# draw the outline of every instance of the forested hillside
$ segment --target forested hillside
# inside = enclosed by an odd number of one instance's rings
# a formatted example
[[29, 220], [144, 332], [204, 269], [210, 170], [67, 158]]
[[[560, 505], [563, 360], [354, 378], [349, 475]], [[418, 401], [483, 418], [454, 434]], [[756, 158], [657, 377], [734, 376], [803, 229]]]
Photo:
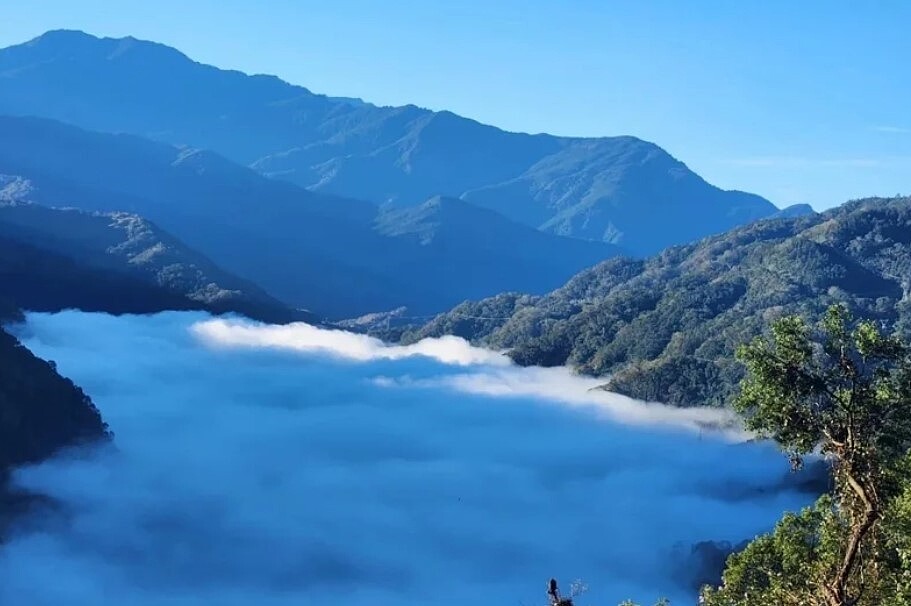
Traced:
[[466, 302], [420, 328], [406, 331], [401, 338], [408, 343], [427, 336], [454, 334], [497, 348], [511, 348], [510, 355], [521, 364], [549, 365], [570, 364], [587, 374], [609, 376], [608, 388], [636, 397], [687, 406], [700, 404], [725, 405], [744, 371], [733, 356], [735, 346], [758, 334], [770, 320], [789, 312], [814, 317], [832, 303], [843, 302], [860, 317], [872, 318], [906, 335], [911, 334], [911, 198], [855, 200], [821, 215], [761, 221], [691, 245], [673, 248], [647, 260], [611, 259], [574, 277], [564, 286], [542, 297], [506, 294], [475, 302]]
[[[109, 438], [108, 430], [99, 413], [87, 395], [70, 381], [57, 373], [53, 364], [35, 357], [10, 334], [0, 328], [0, 439], [0, 542], [4, 541], [7, 526], [16, 515], [33, 506], [40, 497], [9, 488], [9, 474], [14, 467], [42, 461], [62, 449]], [[0, 320], [4, 320], [4, 306], [0, 300]]]
[[70, 381], [57, 374], [53, 365], [34, 356], [11, 335], [0, 328], [0, 410], [4, 411], [0, 423], [0, 473], [5, 474], [13, 466], [42, 460], [63, 446], [99, 439], [106, 435], [107, 428], [90, 399]]

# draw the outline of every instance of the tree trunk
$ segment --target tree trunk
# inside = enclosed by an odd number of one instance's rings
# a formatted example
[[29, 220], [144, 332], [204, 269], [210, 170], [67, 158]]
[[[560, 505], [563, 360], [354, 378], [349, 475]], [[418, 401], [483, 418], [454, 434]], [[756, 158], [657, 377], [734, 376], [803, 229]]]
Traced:
[[864, 509], [859, 520], [854, 523], [846, 551], [841, 565], [835, 577], [826, 589], [827, 598], [830, 606], [855, 606], [860, 598], [860, 594], [853, 596], [848, 595], [847, 585], [854, 568], [863, 541], [876, 522], [879, 516], [879, 512], [873, 499], [868, 495], [867, 491], [850, 472], [846, 472], [846, 479], [852, 490], [864, 504]]

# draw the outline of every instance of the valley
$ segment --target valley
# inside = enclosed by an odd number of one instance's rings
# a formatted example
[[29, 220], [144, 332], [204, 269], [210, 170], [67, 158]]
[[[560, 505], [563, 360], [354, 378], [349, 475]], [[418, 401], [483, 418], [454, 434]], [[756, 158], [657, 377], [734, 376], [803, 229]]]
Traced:
[[[348, 333], [217, 320], [195, 311], [120, 317], [66, 311], [60, 314], [30, 314], [21, 332], [25, 344], [89, 391], [116, 436], [116, 449], [103, 445], [77, 458], [61, 456], [15, 474], [16, 485], [57, 499], [73, 517], [65, 523], [58, 513], [39, 512], [7, 541], [0, 564], [0, 602], [43, 604], [65, 599], [78, 606], [113, 599], [144, 606], [170, 600], [285, 605], [308, 599], [344, 604], [466, 600], [479, 592], [499, 601], [536, 599], [539, 591], [529, 574], [594, 579], [589, 598], [607, 602], [619, 595], [647, 599], [657, 594], [693, 600], [693, 576], [702, 564], [691, 548], [703, 539], [737, 542], [768, 527], [782, 510], [801, 506], [814, 498], [792, 482], [786, 461], [768, 445], [742, 443], [742, 435], [710, 429], [726, 421], [720, 412], [651, 406], [619, 396], [591, 397], [586, 383], [568, 374], [518, 368], [501, 356], [449, 340], [426, 343], [422, 353]], [[29, 570], [55, 569], [56, 583], [31, 584]], [[111, 359], [119, 360], [116, 374], [108, 372]]]
[[[456, 6], [342, 5], [161, 3], [155, 7], [50, 1], [45, 9], [11, 5], [0, 30], [0, 603], [29, 605], [244, 606], [484, 603], [563, 606], [874, 606], [911, 604], [911, 217], [907, 79], [889, 66], [910, 51], [898, 7], [805, 14], [806, 7], [631, 5], [464, 3]], [[813, 26], [789, 26], [801, 14]]]

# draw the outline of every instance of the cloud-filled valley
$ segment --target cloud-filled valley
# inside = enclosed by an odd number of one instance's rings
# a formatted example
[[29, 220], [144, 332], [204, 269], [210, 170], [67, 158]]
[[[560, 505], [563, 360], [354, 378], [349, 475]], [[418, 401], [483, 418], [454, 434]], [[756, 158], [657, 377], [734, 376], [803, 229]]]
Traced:
[[114, 446], [62, 456], [16, 474], [20, 485], [56, 497], [59, 506], [22, 522], [0, 555], [0, 603], [37, 605], [183, 604], [458, 604], [476, 600], [501, 604], [539, 604], [547, 578], [583, 579], [590, 588], [579, 604], [614, 604], [627, 597], [646, 601], [665, 594], [680, 604], [693, 602], [693, 591], [677, 578], [681, 546], [705, 540], [741, 541], [769, 528], [784, 510], [805, 505], [812, 497], [783, 488], [789, 466], [770, 445], [743, 443], [702, 428], [728, 420], [725, 414], [705, 409], [673, 410], [591, 390], [600, 382], [576, 377], [561, 369], [520, 369], [496, 353], [476, 349], [457, 339], [426, 341], [406, 349], [363, 337], [301, 325], [274, 327], [186, 312], [137, 317], [67, 312], [31, 315], [20, 337], [36, 354], [52, 360], [91, 395], [116, 435]]

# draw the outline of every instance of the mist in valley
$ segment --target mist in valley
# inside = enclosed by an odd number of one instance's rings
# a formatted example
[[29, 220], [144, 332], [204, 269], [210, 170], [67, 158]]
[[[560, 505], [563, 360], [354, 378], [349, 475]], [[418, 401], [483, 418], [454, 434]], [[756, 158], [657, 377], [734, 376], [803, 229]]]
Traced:
[[583, 580], [589, 589], [576, 603], [610, 605], [629, 597], [645, 602], [666, 595], [679, 604], [694, 603], [696, 591], [681, 575], [690, 545], [705, 540], [740, 542], [770, 528], [783, 511], [807, 505], [813, 496], [791, 489], [787, 460], [768, 444], [749, 443], [729, 425], [729, 413], [706, 409], [672, 409], [594, 390], [600, 381], [575, 376], [565, 369], [518, 368], [499, 353], [478, 349], [457, 338], [430, 340], [409, 347], [391, 346], [363, 336], [304, 325], [272, 326], [187, 312], [122, 317], [68, 312], [30, 315], [20, 334], [25, 344], [90, 393], [115, 434], [114, 444], [66, 454], [16, 474], [18, 485], [53, 497], [57, 504], [21, 521], [0, 556], [0, 602], [7, 604], [65, 605], [311, 604], [543, 604], [546, 579]]

